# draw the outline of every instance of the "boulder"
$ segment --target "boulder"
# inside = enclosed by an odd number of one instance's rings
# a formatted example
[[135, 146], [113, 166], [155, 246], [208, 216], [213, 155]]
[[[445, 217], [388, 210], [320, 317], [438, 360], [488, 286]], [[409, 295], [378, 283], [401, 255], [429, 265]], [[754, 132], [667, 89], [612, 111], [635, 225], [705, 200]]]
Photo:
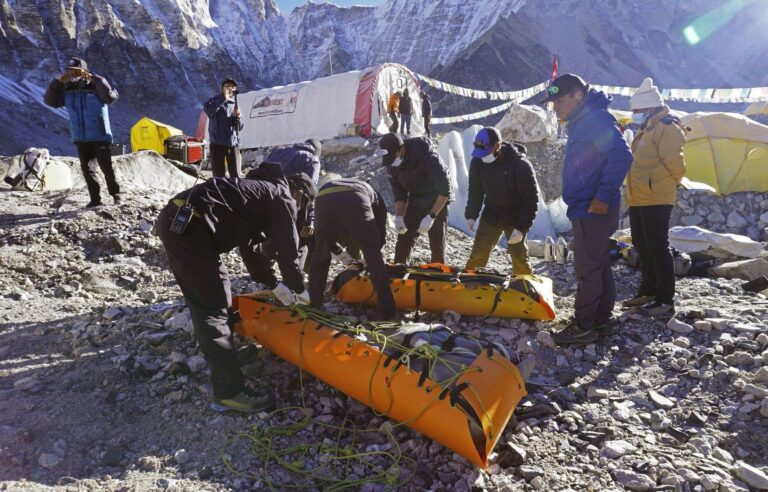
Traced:
[[352, 137], [346, 137], [322, 141], [322, 158], [338, 155], [341, 155], [356, 152], [370, 148], [370, 142], [362, 137], [356, 136]]
[[523, 143], [532, 142], [539, 142], [545, 140], [557, 138], [558, 128], [558, 123], [555, 115], [537, 106], [520, 105], [514, 104], [508, 111], [496, 126], [500, 131], [504, 140], [512, 140]]
[[714, 276], [732, 279], [736, 278], [750, 281], [763, 276], [768, 276], [768, 261], [760, 258], [724, 263], [710, 269], [710, 274]]

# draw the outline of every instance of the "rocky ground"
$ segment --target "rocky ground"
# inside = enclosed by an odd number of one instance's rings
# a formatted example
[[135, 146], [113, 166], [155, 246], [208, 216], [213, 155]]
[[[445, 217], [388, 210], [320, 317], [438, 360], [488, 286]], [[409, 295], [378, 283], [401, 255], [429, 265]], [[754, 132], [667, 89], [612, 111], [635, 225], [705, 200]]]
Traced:
[[[207, 368], [190, 333], [189, 316], [166, 265], [161, 245], [150, 229], [167, 193], [130, 190], [121, 205], [85, 211], [86, 192], [32, 194], [2, 190], [0, 202], [0, 490], [233, 490], [331, 487], [328, 482], [309, 482], [255, 453], [251, 443], [269, 429], [283, 429], [301, 415], [296, 409], [247, 417], [211, 412]], [[575, 280], [572, 266], [534, 261], [535, 272], [553, 278], [558, 321], [551, 323], [512, 320], [465, 318], [449, 322], [456, 329], [501, 343], [520, 354], [534, 354], [538, 363], [528, 386], [529, 394], [506, 429], [486, 471], [478, 471], [454, 453], [408, 429], [396, 428], [390, 440], [385, 421], [362, 406], [260, 348], [243, 357], [247, 374], [273, 385], [281, 408], [306, 406], [317, 421], [269, 439], [274, 448], [302, 445], [303, 454], [288, 464], [299, 470], [326, 470], [327, 455], [339, 446], [355, 457], [346, 468], [332, 470], [337, 478], [379, 480], [351, 489], [448, 490], [706, 490], [731, 491], [768, 489], [768, 301], [763, 295], [744, 293], [738, 280], [681, 278], [678, 313], [674, 321], [655, 320], [617, 310], [618, 333], [598, 343], [577, 349], [555, 347], [551, 335], [572, 314]], [[635, 294], [639, 273], [617, 262], [614, 270], [621, 300]], [[464, 263], [472, 241], [452, 230], [447, 245], [451, 263]], [[237, 255], [226, 256], [237, 293], [254, 289]], [[382, 431], [352, 433], [322, 426], [319, 422], [378, 429]], [[496, 250], [489, 265], [505, 271], [509, 262]], [[414, 262], [429, 260], [425, 242], [419, 242]], [[332, 309], [354, 315], [353, 310], [332, 302]], [[386, 254], [392, 257], [392, 240]]]

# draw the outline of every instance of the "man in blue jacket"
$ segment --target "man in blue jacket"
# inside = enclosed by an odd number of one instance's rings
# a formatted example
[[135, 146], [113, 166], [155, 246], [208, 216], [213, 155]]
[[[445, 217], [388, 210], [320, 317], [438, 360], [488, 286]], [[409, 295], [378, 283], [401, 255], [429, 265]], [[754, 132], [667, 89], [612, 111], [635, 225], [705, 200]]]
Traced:
[[118, 92], [111, 87], [105, 78], [88, 71], [86, 62], [82, 58], [73, 57], [68, 60], [66, 71], [58, 78], [53, 80], [49, 85], [44, 96], [45, 103], [54, 108], [66, 107], [69, 117], [72, 142], [76, 145], [82, 170], [90, 196], [90, 201], [85, 207], [90, 208], [102, 205], [100, 194], [100, 187], [95, 177], [96, 171], [89, 164], [95, 158], [104, 175], [108, 190], [117, 205], [120, 201], [120, 188], [115, 177], [111, 156], [110, 147], [112, 136], [107, 106], [118, 100]]
[[562, 174], [564, 200], [568, 207], [567, 214], [573, 225], [573, 246], [575, 262], [575, 271], [578, 281], [575, 303], [575, 322], [553, 337], [559, 345], [590, 343], [611, 333], [610, 322], [615, 301], [616, 293], [611, 267], [609, 238], [618, 228], [621, 185], [632, 163], [632, 155], [614, 117], [606, 110], [612, 98], [589, 87], [580, 77], [572, 74], [564, 74], [553, 81], [549, 87], [546, 102], [552, 101], [558, 119], [565, 122], [568, 135]]
[[240, 177], [240, 161], [238, 153], [239, 141], [239, 132], [244, 127], [240, 117], [240, 111], [235, 102], [237, 87], [235, 81], [231, 79], [225, 79], [221, 85], [221, 94], [214, 96], [204, 104], [204, 109], [209, 119], [208, 128], [211, 153], [212, 171], [214, 177], [225, 177], [225, 170], [229, 170], [229, 177]]

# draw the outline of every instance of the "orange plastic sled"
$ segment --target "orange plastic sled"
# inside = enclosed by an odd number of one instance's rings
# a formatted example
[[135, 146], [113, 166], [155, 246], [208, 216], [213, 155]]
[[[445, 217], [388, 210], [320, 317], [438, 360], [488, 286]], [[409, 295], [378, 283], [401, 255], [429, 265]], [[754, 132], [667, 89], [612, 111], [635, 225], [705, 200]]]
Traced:
[[279, 357], [295, 365], [376, 411], [406, 425], [443, 444], [479, 467], [486, 468], [488, 458], [518, 403], [526, 394], [524, 380], [519, 369], [498, 351], [484, 350], [460, 376], [452, 387], [446, 388], [410, 368], [406, 364], [394, 363], [386, 354], [340, 330], [319, 323], [288, 308], [276, 306], [255, 294], [235, 298], [242, 318], [236, 332], [258, 342]]
[[[389, 265], [388, 270], [396, 307], [403, 310], [420, 310], [434, 312], [450, 310], [469, 316], [490, 316], [525, 319], [554, 320], [555, 316], [551, 279], [532, 275], [507, 277], [499, 274], [464, 271], [438, 263], [409, 268], [401, 265]], [[348, 303], [373, 305], [377, 304], [377, 297], [368, 274], [361, 266], [354, 265], [339, 274], [333, 283], [333, 292], [340, 301]]]

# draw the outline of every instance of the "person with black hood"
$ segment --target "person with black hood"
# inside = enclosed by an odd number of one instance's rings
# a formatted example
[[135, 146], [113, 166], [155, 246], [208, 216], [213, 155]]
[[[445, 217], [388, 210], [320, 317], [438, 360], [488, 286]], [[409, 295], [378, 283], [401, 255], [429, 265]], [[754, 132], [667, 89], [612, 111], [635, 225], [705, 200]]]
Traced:
[[432, 263], [444, 263], [445, 236], [447, 227], [448, 205], [453, 199], [453, 190], [449, 171], [429, 139], [422, 137], [403, 139], [399, 134], [391, 133], [384, 136], [379, 142], [380, 154], [389, 173], [389, 179], [395, 199], [395, 228], [398, 235], [395, 250], [395, 263], [407, 263], [416, 240], [420, 234], [428, 233]]
[[278, 147], [272, 150], [266, 159], [267, 162], [272, 162], [279, 163], [286, 177], [299, 173], [303, 173], [310, 177], [314, 185], [317, 186], [320, 176], [321, 165], [320, 160], [322, 148], [321, 142], [316, 139], [310, 139], [304, 142], [286, 146]]
[[228, 169], [229, 177], [240, 177], [240, 159], [238, 148], [240, 144], [239, 137], [239, 131], [243, 129], [243, 123], [240, 117], [240, 111], [236, 104], [237, 85], [233, 79], [229, 78], [222, 82], [220, 94], [213, 97], [204, 104], [204, 110], [209, 119], [208, 126], [213, 177], [223, 177]]
[[613, 334], [611, 319], [616, 297], [616, 291], [611, 268], [610, 237], [618, 229], [621, 186], [632, 163], [633, 157], [615, 119], [607, 109], [611, 101], [610, 96], [590, 88], [582, 78], [572, 74], [564, 74], [553, 81], [547, 89], [546, 102], [551, 102], [558, 119], [566, 123], [568, 135], [562, 172], [563, 198], [567, 206], [567, 215], [573, 225], [574, 268], [578, 283], [574, 307], [575, 313], [574, 322], [552, 337], [560, 345], [592, 343], [602, 336]]
[[431, 131], [429, 126], [431, 121], [432, 112], [431, 99], [429, 95], [426, 92], [422, 91], [420, 93], [422, 104], [422, 115], [424, 122], [425, 132], [428, 137], [431, 137]]
[[411, 130], [412, 108], [413, 104], [410, 96], [409, 89], [405, 88], [403, 95], [400, 100], [400, 113], [401, 117], [400, 128], [400, 134], [409, 135]]
[[[526, 243], [526, 235], [535, 218], [538, 204], [538, 186], [532, 165], [526, 156], [526, 148], [519, 144], [503, 142], [499, 131], [493, 127], [487, 127], [480, 130], [476, 136], [470, 165], [467, 202], [465, 212], [468, 227], [472, 232], [477, 227], [474, 243], [466, 269], [471, 270], [485, 267], [493, 247], [497, 244], [501, 235], [505, 234], [515, 276], [533, 274], [529, 261]], [[481, 220], [476, 227], [478, 215]]]
[[376, 314], [376, 320], [393, 320], [395, 315], [395, 304], [381, 249], [385, 245], [387, 214], [386, 205], [381, 195], [365, 182], [352, 178], [343, 178], [328, 182], [321, 187], [316, 198], [317, 233], [309, 271], [309, 289], [312, 306], [322, 308], [331, 259], [348, 253], [340, 249], [339, 243], [346, 244], [348, 251], [353, 245], [355, 250], [361, 251], [375, 291], [378, 299]]
[[236, 317], [232, 309], [232, 299], [227, 269], [220, 255], [238, 247], [246, 267], [254, 260], [253, 245], [269, 237], [279, 252], [278, 260], [283, 282], [272, 292], [284, 304], [310, 303], [298, 262], [298, 240], [294, 223], [296, 214], [295, 201], [301, 198], [301, 190], [292, 190], [277, 164], [266, 163], [247, 174], [246, 179], [215, 177], [176, 195], [160, 212], [156, 225], [159, 236], [165, 248], [170, 267], [188, 304], [196, 339], [210, 367], [213, 392], [212, 408], [218, 411], [233, 410], [243, 412], [256, 412], [269, 408], [275, 399], [269, 389], [256, 390], [247, 386], [238, 364], [233, 337], [233, 322]]
[[108, 190], [116, 205], [120, 202], [120, 188], [113, 169], [110, 146], [113, 141], [110, 124], [108, 106], [116, 101], [119, 96], [104, 77], [94, 74], [88, 70], [85, 60], [74, 57], [68, 60], [67, 69], [63, 74], [49, 84], [44, 96], [45, 104], [55, 108], [66, 107], [69, 115], [72, 142], [76, 145], [83, 175], [89, 192], [90, 202], [85, 207], [90, 208], [102, 205], [100, 190], [95, 171], [90, 164], [95, 158], [104, 176]]

